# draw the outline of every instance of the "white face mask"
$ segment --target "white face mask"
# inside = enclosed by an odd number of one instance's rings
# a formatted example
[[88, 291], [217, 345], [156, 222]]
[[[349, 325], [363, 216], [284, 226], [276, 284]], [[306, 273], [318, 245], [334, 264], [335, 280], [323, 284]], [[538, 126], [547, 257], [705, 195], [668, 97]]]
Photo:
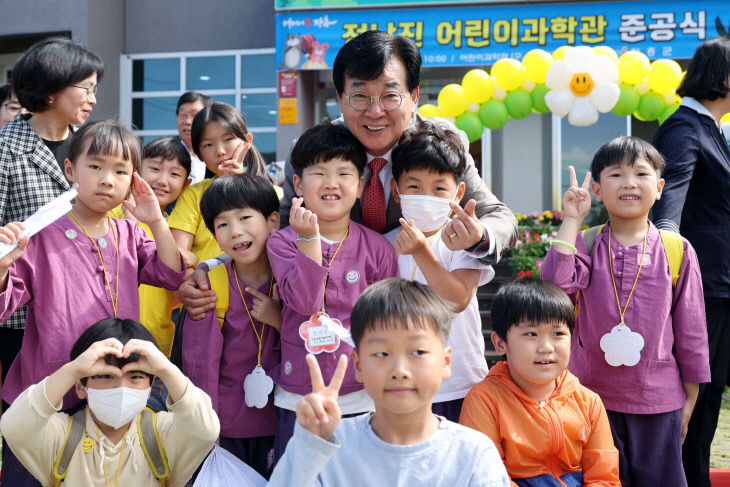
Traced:
[[448, 199], [430, 196], [420, 195], [403, 195], [398, 192], [400, 198], [400, 202], [403, 218], [407, 221], [413, 220], [416, 227], [423, 232], [432, 232], [438, 230], [447, 220], [451, 212], [449, 204], [454, 199]]
[[116, 387], [118, 388], [104, 389], [87, 388], [88, 403], [91, 410], [99, 421], [113, 428], [117, 429], [132, 421], [141, 410], [145, 407], [151, 388], [143, 389], [136, 389], [125, 387]]

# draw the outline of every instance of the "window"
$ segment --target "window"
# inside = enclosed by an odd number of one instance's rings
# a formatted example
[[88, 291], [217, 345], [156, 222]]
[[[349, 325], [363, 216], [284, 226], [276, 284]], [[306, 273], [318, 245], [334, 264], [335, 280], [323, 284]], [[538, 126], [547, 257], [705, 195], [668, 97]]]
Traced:
[[243, 114], [249, 129], [254, 135], [254, 144], [264, 156], [267, 162], [275, 161], [277, 108], [276, 87], [275, 49], [246, 50], [122, 55], [121, 96], [120, 106], [121, 118], [145, 143], [163, 136], [177, 135], [175, 111], [178, 97], [187, 91], [198, 91], [210, 96], [215, 100], [235, 106]]

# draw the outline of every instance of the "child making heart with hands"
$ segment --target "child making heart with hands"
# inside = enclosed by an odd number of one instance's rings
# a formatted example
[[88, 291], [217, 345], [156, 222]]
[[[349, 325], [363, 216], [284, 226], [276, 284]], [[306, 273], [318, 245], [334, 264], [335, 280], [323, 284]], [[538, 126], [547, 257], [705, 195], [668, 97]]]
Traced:
[[[64, 473], [64, 484], [97, 486], [112, 485], [156, 486], [160, 484], [146, 461], [138, 427], [134, 426], [144, 408], [154, 377], [159, 377], [169, 390], [168, 411], [157, 413], [154, 419], [155, 436], [166, 458], [166, 485], [183, 485], [208, 452], [218, 434], [219, 424], [208, 397], [182, 374], [157, 347], [151, 334], [138, 321], [115, 318], [102, 319], [84, 331], [71, 349], [71, 360], [40, 382], [29, 387], [3, 415], [0, 427], [7, 444], [34, 476], [44, 485], [53, 485], [55, 474]], [[66, 391], [74, 391], [77, 396], [89, 404], [82, 411], [84, 428], [83, 438], [73, 449], [64, 472], [56, 472], [56, 465], [62, 452], [67, 454], [69, 415], [58, 411]]]

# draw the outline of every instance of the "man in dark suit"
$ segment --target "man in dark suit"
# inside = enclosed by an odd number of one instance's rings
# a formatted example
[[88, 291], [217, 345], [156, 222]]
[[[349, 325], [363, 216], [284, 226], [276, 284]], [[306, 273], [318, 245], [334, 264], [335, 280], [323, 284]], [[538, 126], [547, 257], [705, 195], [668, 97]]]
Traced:
[[727, 142], [720, 129], [720, 118], [730, 110], [730, 39], [717, 38], [706, 42], [698, 48], [677, 93], [684, 97], [680, 107], [660, 128], [655, 135], [654, 144], [666, 159], [667, 165], [663, 176], [666, 182], [661, 199], [654, 206], [653, 217], [657, 227], [677, 231], [690, 241], [697, 254], [702, 274], [710, 353], [711, 383], [701, 385], [694, 411], [683, 411], [683, 416], [691, 414], [683, 449], [683, 462], [689, 486], [710, 486], [709, 473], [710, 448], [716, 427], [724, 389], [729, 377], [730, 359], [730, 152]]
[[[344, 124], [366, 148], [369, 163], [364, 172], [365, 184], [362, 197], [356, 203], [351, 213], [352, 219], [382, 233], [399, 226], [400, 208], [390, 193], [390, 180], [392, 176], [391, 151], [406, 128], [412, 124], [417, 126], [424, 120], [416, 112], [419, 93], [421, 55], [414, 43], [405, 37], [380, 31], [368, 31], [351, 40], [340, 49], [334, 62], [333, 78], [341, 111], [344, 116], [334, 122]], [[442, 232], [444, 243], [452, 250], [468, 250], [488, 262], [496, 262], [515, 241], [517, 225], [513, 213], [493, 195], [479, 175], [468, 151], [468, 141], [465, 135], [446, 120], [430, 119], [454, 129], [461, 137], [468, 160], [464, 178], [466, 190], [463, 200], [464, 208], [453, 205], [455, 216]], [[295, 195], [292, 182], [294, 172], [288, 162], [285, 167], [286, 175], [281, 210], [282, 226], [287, 225], [291, 200]]]

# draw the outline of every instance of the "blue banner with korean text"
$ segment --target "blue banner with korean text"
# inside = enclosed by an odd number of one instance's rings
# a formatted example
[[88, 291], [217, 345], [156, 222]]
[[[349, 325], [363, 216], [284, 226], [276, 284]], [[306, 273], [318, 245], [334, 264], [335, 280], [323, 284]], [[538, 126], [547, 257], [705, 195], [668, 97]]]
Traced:
[[519, 59], [530, 50], [540, 48], [550, 51], [564, 45], [608, 45], [620, 53], [626, 50], [639, 50], [651, 58], [691, 58], [697, 46], [706, 39], [730, 33], [730, 2], [716, 0], [693, 2], [671, 0], [634, 2], [598, 2], [516, 5], [492, 5], [437, 8], [292, 12], [276, 13], [276, 43], [278, 70], [307, 69], [330, 69], [340, 47], [361, 32], [378, 29], [411, 37], [421, 50], [424, 66], [490, 65], [500, 58], [509, 57]]

